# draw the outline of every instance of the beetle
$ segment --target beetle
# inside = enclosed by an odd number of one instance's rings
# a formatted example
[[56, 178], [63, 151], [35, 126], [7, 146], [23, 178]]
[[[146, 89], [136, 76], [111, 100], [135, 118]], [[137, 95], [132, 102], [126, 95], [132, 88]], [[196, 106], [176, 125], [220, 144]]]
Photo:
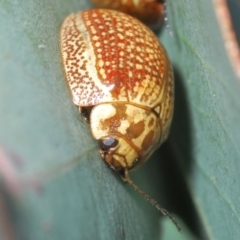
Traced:
[[120, 11], [135, 17], [148, 26], [152, 29], [156, 30], [160, 28], [163, 23], [165, 14], [165, 0], [127, 0], [129, 1], [121, 0], [91, 0], [92, 3], [94, 7], [99, 8], [105, 8]]
[[140, 190], [132, 181], [129, 176], [129, 171], [136, 169], [141, 166], [166, 139], [168, 135], [173, 115], [174, 95], [174, 85], [172, 68], [166, 52], [164, 48], [150, 29], [133, 17], [117, 11], [104, 9], [91, 9], [67, 16], [62, 25], [60, 36], [61, 53], [66, 77], [74, 104], [79, 107], [80, 111], [89, 123], [93, 138], [99, 141], [99, 151], [102, 158], [112, 169], [120, 173], [123, 179], [173, 221], [179, 230], [181, 230], [170, 214], [154, 200]]

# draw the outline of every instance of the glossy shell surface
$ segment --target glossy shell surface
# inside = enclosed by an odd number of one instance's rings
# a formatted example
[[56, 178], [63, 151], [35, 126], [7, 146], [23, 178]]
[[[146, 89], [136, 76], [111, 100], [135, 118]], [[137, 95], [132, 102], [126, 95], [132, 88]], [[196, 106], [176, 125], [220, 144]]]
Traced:
[[146, 24], [147, 25], [155, 29], [156, 29], [162, 25], [164, 17], [164, 0], [91, 0], [92, 3], [94, 7], [101, 8], [106, 8], [115, 10], [120, 11], [135, 17]]
[[74, 104], [82, 108], [91, 108], [90, 115], [90, 126], [93, 137], [103, 143], [112, 141], [116, 144], [106, 147], [106, 143], [100, 151], [102, 157], [114, 170], [131, 169], [140, 166], [167, 137], [172, 118], [173, 111], [174, 91], [172, 69], [165, 50], [151, 31], [137, 20], [125, 14], [110, 10], [93, 9], [69, 15], [63, 22], [60, 39], [62, 58], [67, 80], [72, 96]]

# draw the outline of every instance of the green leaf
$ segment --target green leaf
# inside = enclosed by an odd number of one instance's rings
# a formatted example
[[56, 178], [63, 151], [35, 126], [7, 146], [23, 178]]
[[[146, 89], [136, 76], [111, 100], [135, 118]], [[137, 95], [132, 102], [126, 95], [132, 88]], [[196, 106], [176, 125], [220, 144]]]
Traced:
[[[53, 239], [158, 239], [165, 236], [161, 231], [169, 228], [160, 222], [161, 215], [129, 186], [123, 183], [117, 174], [108, 169], [99, 156], [97, 143], [92, 139], [88, 124], [84, 122], [72, 102], [64, 76], [59, 49], [59, 32], [62, 21], [70, 13], [89, 8], [90, 4], [84, 0], [58, 1], [35, 1], [1, 0], [0, 5], [0, 125], [0, 174], [1, 178], [0, 197], [0, 238], [12, 236], [19, 239], [30, 240]], [[168, 2], [168, 15], [173, 37], [164, 31], [162, 40], [170, 56], [176, 71], [176, 102], [175, 115], [169, 141], [148, 162], [145, 166], [132, 174], [134, 181], [145, 191], [168, 209], [179, 214], [194, 234], [202, 239], [237, 239], [239, 235], [239, 200], [240, 184], [238, 170], [240, 166], [239, 156], [240, 128], [239, 122], [240, 116], [239, 85], [228, 60], [214, 11], [211, 1], [205, 0], [198, 1], [181, 0]], [[186, 231], [181, 235], [186, 239], [192, 239]], [[167, 239], [176, 239], [176, 235], [170, 232]]]
[[180, 224], [183, 230], [183, 233], [179, 233], [176, 228], [168, 219], [164, 218], [163, 217], [162, 223], [163, 227], [163, 231], [162, 238], [164, 240], [174, 239], [181, 240], [197, 240], [197, 239], [189, 230], [185, 225], [183, 222], [182, 223], [178, 217], [177, 220]]
[[212, 1], [198, 1], [198, 3], [191, 1], [169, 1], [169, 20], [174, 35], [171, 39], [165, 35], [163, 41], [179, 74], [175, 84], [182, 87], [176, 90], [176, 105], [175, 120], [170, 138], [173, 148], [187, 175], [187, 184], [207, 235], [207, 239], [238, 239], [240, 232], [240, 209], [238, 201], [240, 194], [240, 180], [239, 176], [240, 162], [240, 152], [239, 148], [240, 136], [240, 97], [239, 80], [234, 73], [227, 56], [214, 10]]

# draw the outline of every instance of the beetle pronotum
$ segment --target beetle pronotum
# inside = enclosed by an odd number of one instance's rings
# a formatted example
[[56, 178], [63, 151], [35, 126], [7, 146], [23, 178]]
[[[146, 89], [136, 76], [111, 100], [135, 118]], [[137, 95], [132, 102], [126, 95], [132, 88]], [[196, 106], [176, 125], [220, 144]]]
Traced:
[[88, 120], [93, 138], [100, 142], [100, 154], [103, 160], [114, 170], [120, 173], [124, 180], [155, 206], [159, 210], [170, 218], [180, 231], [180, 228], [171, 215], [155, 201], [137, 187], [129, 177], [129, 171], [141, 166], [166, 139], [168, 135], [173, 113], [174, 87], [172, 68], [166, 52], [153, 33], [144, 25], [134, 18], [123, 13], [111, 10], [95, 9], [69, 15], [62, 24], [60, 40], [62, 57], [67, 81], [70, 88], [73, 101]]

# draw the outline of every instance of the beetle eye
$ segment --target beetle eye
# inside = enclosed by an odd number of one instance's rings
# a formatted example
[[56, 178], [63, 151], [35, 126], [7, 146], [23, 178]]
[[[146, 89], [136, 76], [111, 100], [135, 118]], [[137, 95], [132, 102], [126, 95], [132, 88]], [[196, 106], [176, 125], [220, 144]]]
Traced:
[[118, 140], [113, 138], [108, 138], [101, 140], [100, 145], [100, 146], [103, 150], [107, 150], [116, 146], [117, 146], [118, 142]]

